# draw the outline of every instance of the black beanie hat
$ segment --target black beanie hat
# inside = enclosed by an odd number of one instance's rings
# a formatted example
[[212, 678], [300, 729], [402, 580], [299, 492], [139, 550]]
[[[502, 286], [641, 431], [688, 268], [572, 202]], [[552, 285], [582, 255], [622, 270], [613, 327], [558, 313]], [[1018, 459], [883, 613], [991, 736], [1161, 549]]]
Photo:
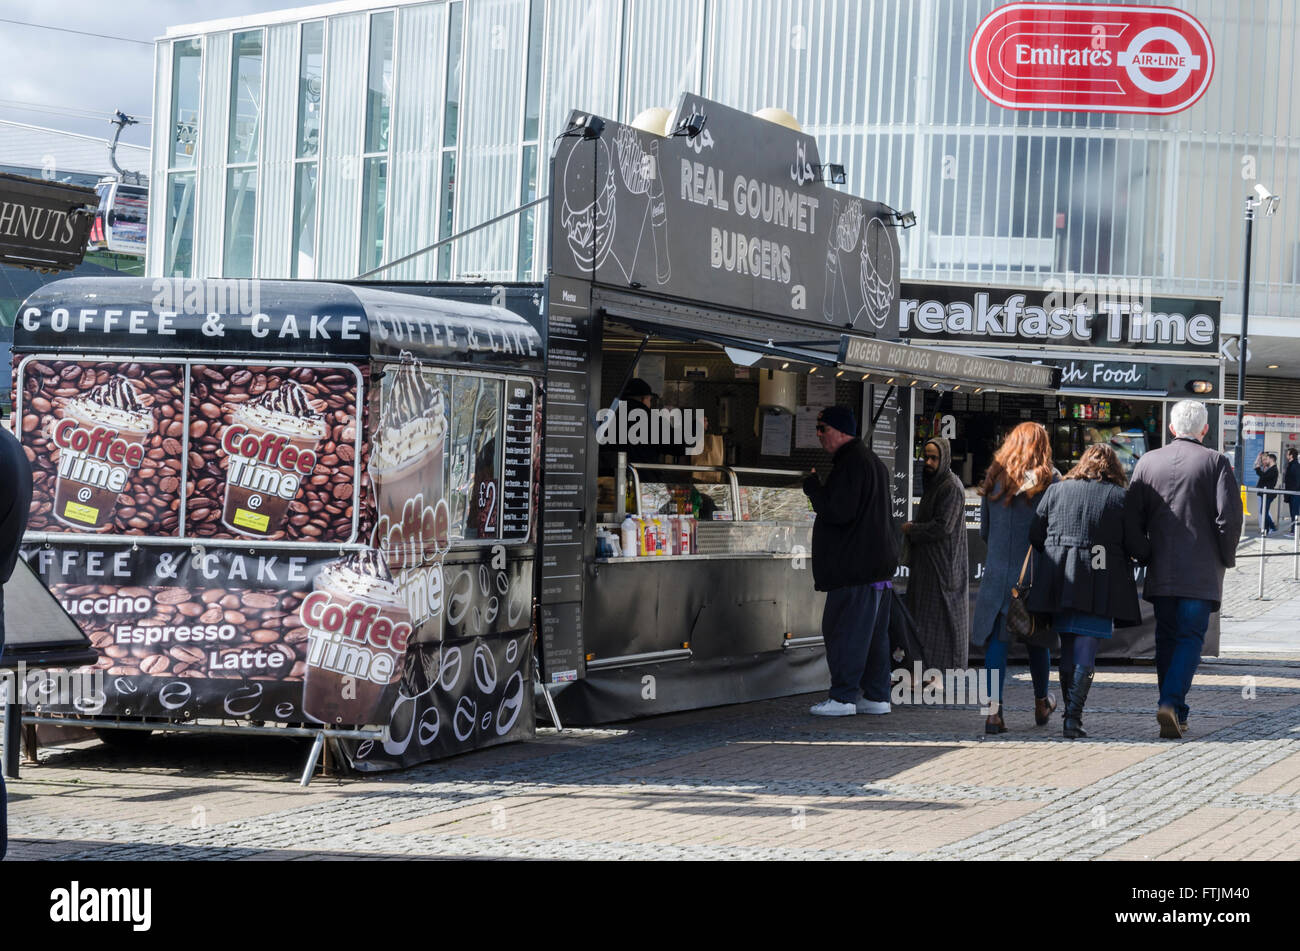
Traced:
[[838, 405], [824, 408], [817, 420], [851, 437], [856, 437], [858, 433], [857, 422], [852, 409], [846, 406]]

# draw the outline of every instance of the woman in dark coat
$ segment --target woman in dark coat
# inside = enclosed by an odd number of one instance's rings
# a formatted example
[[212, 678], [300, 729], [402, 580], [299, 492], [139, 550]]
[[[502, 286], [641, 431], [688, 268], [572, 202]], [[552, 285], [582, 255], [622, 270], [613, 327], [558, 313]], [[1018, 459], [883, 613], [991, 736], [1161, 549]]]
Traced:
[[[1038, 501], [1049, 485], [1060, 479], [1052, 464], [1050, 439], [1045, 428], [1037, 422], [1024, 422], [1015, 427], [995, 454], [994, 460], [979, 488], [981, 500], [980, 535], [987, 543], [986, 571], [980, 582], [971, 629], [971, 644], [977, 648], [983, 647], [990, 706], [984, 732], [994, 734], [1006, 732], [1001, 706], [1002, 688], [1006, 681], [1007, 656], [1011, 638], [1004, 627], [1013, 589], [1030, 548], [1029, 534]], [[1056, 704], [1048, 689], [1050, 674], [1050, 650], [1046, 647], [1029, 646], [1028, 653], [1035, 698], [1035, 720], [1039, 726], [1046, 724]]]
[[1082, 728], [1082, 713], [1094, 674], [1095, 659], [1101, 640], [1111, 637], [1115, 620], [1131, 623], [1140, 622], [1140, 606], [1130, 558], [1145, 562], [1151, 554], [1148, 539], [1136, 530], [1136, 520], [1126, 519], [1126, 476], [1112, 447], [1099, 443], [1089, 447], [1063, 480], [1046, 490], [1030, 529], [1030, 540], [1037, 552], [1034, 579], [1027, 606], [1032, 611], [1053, 614], [1053, 625], [1061, 640], [1060, 676], [1065, 705], [1062, 734], [1069, 739], [1086, 736]]
[[916, 509], [914, 520], [902, 526], [908, 550], [907, 606], [915, 622], [917, 637], [925, 666], [941, 670], [965, 668], [968, 660], [969, 619], [969, 572], [965, 517], [965, 492], [961, 479], [951, 471], [951, 450], [947, 438], [935, 437], [926, 442], [924, 450], [926, 456], [922, 498]]

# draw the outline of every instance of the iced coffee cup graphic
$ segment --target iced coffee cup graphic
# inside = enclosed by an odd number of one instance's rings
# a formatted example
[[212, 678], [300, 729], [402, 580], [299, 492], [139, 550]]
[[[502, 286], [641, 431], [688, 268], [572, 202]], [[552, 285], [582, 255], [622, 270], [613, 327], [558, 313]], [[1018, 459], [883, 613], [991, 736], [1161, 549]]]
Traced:
[[384, 721], [391, 705], [412, 630], [409, 612], [380, 554], [369, 549], [323, 567], [300, 608], [300, 622], [309, 630], [303, 706], [306, 715], [321, 723], [358, 725]]
[[420, 363], [403, 350], [400, 363], [390, 372], [395, 375], [380, 415], [380, 423], [372, 443], [369, 470], [375, 488], [377, 512], [391, 524], [400, 522], [407, 501], [421, 495], [426, 507], [432, 507], [442, 498], [446, 435], [448, 428], [446, 405], [442, 390], [424, 376]]
[[124, 492], [131, 476], [142, 464], [145, 452], [145, 441], [154, 428], [153, 413], [141, 404], [135, 386], [125, 377], [117, 375], [79, 397], [68, 399], [64, 405], [64, 416], [51, 424], [50, 435], [59, 452], [53, 515], [64, 524], [83, 531], [100, 531], [110, 527], [119, 495]]
[[313, 407], [302, 387], [293, 381], [287, 381], [280, 387], [236, 408], [222, 436], [222, 447], [228, 457], [225, 497], [222, 522], [233, 531], [252, 538], [266, 538], [281, 530], [290, 506], [316, 466], [318, 445], [326, 433], [326, 421]]

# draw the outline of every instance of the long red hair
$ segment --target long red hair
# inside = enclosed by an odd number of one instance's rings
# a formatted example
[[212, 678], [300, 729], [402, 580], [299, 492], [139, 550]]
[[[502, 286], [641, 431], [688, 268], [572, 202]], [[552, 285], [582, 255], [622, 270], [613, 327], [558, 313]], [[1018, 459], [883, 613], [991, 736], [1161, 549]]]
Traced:
[[1032, 498], [1046, 490], [1052, 481], [1054, 473], [1050, 441], [1046, 428], [1037, 422], [1027, 421], [1015, 427], [995, 454], [994, 460], [978, 490], [979, 494], [991, 500], [1000, 500], [1007, 506], [1021, 489], [1028, 474], [1032, 473], [1036, 480], [1033, 486], [1024, 492], [1027, 498]]

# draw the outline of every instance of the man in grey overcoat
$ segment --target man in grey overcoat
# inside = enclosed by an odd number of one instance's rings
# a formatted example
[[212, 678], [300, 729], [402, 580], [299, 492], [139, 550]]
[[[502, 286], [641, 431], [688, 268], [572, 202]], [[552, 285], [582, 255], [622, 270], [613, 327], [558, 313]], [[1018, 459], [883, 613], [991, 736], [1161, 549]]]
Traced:
[[951, 469], [951, 448], [947, 438], [935, 437], [925, 443], [923, 493], [913, 520], [902, 526], [908, 548], [907, 606], [913, 617], [924, 664], [940, 670], [965, 668], [967, 664], [969, 629], [969, 575], [967, 539], [965, 521], [965, 492], [961, 480]]
[[1157, 718], [1162, 738], [1178, 739], [1186, 731], [1189, 708], [1185, 700], [1200, 660], [1210, 615], [1220, 608], [1225, 569], [1234, 565], [1243, 519], [1239, 485], [1226, 456], [1201, 444], [1209, 429], [1207, 407], [1198, 401], [1184, 400], [1171, 407], [1169, 429], [1175, 438], [1169, 445], [1141, 456], [1130, 483], [1129, 517], [1136, 520], [1134, 528], [1149, 539], [1150, 552], [1143, 597], [1153, 604], [1156, 621], [1156, 661], [1159, 691]]

